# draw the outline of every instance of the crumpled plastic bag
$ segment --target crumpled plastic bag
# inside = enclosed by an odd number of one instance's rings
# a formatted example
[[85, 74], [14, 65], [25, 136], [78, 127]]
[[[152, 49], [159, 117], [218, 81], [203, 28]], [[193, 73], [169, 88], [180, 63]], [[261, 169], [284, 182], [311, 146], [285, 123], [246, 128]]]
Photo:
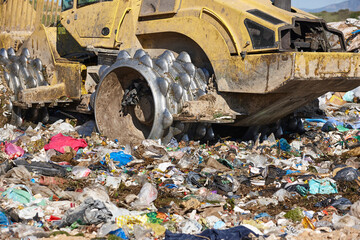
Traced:
[[147, 221], [148, 217], [145, 215], [139, 215], [135, 216], [131, 215], [122, 215], [124, 216], [120, 216], [116, 217], [116, 223], [121, 229], [123, 226], [127, 226], [129, 229], [133, 229], [134, 225], [138, 224], [140, 225], [144, 225]]
[[110, 198], [106, 190], [103, 186], [99, 185], [94, 185], [96, 186], [88, 187], [84, 188], [82, 193], [79, 195], [78, 193], [76, 200], [82, 202], [89, 198], [93, 198], [92, 199], [101, 201], [106, 203], [109, 202], [110, 202]]
[[291, 193], [284, 189], [281, 189], [276, 192], [274, 193], [276, 194], [272, 195], [278, 199], [278, 201], [282, 202], [285, 201], [286, 198], [290, 198], [291, 197]]
[[337, 187], [335, 181], [329, 178], [326, 178], [322, 179], [311, 179], [309, 182], [309, 190], [310, 194], [327, 194], [338, 193]]
[[95, 121], [91, 120], [89, 121], [88, 121], [82, 125], [80, 126], [75, 127], [75, 129], [79, 134], [79, 135], [84, 137], [87, 136], [91, 136], [92, 133], [95, 129], [96, 124]]
[[333, 179], [337, 181], [340, 180], [351, 181], [358, 180], [360, 177], [360, 172], [356, 169], [352, 167], [347, 167], [343, 168], [335, 168], [333, 172]]
[[133, 205], [131, 206], [139, 208], [145, 207], [143, 208], [149, 207], [150, 204], [155, 200], [156, 200], [158, 193], [157, 189], [152, 184], [147, 182], [148, 183], [145, 183], [141, 189], [139, 194], [138, 195], [138, 200], [137, 200], [131, 204]]
[[79, 222], [79, 223], [84, 225], [97, 224], [109, 221], [112, 217], [112, 213], [108, 210], [103, 202], [96, 200], [92, 198], [87, 198], [78, 208], [68, 210], [63, 217], [59, 226], [60, 228], [64, 227], [69, 226], [75, 222]]
[[29, 220], [33, 219], [36, 215], [41, 218], [44, 217], [44, 212], [41, 207], [37, 206], [32, 206], [30, 207], [24, 208], [19, 211], [19, 217], [22, 219]]
[[75, 130], [75, 129], [71, 124], [64, 122], [65, 121], [61, 119], [52, 124], [52, 125], [49, 129], [51, 132], [56, 133], [65, 133], [74, 132]]
[[180, 228], [182, 233], [187, 234], [196, 234], [200, 233], [202, 229], [202, 225], [195, 220], [194, 220], [188, 219], [190, 220], [185, 220], [180, 223]]
[[9, 142], [5, 143], [5, 152], [9, 157], [11, 159], [15, 159], [24, 155], [25, 151], [22, 148], [11, 143], [7, 143]]
[[11, 222], [5, 213], [4, 213], [0, 211], [0, 225], [1, 227], [8, 226], [12, 223]]
[[51, 138], [49, 144], [45, 145], [44, 148], [45, 150], [54, 149], [59, 152], [64, 153], [65, 151], [64, 147], [69, 146], [72, 148], [76, 151], [78, 151], [79, 148], [85, 148], [87, 145], [86, 141], [83, 139], [76, 139], [69, 136], [65, 136], [61, 133], [59, 133]]
[[[11, 199], [14, 201], [19, 202], [24, 205], [28, 204], [29, 203], [34, 200], [31, 190], [26, 186], [24, 185], [16, 185], [12, 187], [11, 187], [4, 192], [2, 193], [1, 197], [6, 197], [7, 199]], [[26, 191], [19, 189], [17, 188], [22, 188], [26, 190]]]
[[122, 151], [118, 151], [120, 152], [114, 152], [110, 153], [110, 159], [112, 159], [117, 166], [120, 167], [126, 165], [133, 160], [133, 157], [131, 155], [127, 154], [126, 154]]

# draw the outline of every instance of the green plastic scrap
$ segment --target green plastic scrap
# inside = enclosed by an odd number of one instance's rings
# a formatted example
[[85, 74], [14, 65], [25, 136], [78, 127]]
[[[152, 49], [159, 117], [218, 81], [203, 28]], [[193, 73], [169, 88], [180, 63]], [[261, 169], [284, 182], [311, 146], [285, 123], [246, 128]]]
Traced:
[[[30, 189], [23, 185], [16, 185], [12, 187], [3, 192], [1, 196], [4, 197], [8, 197], [6, 198], [11, 199], [14, 201], [19, 202], [24, 205], [29, 203], [34, 200], [34, 199], [31, 193]], [[20, 187], [27, 190], [28, 191], [20, 190], [22, 189], [17, 189], [17, 187]]]
[[227, 160], [225, 159], [217, 159], [218, 162], [231, 169], [234, 169], [233, 165]]
[[157, 218], [157, 212], [151, 212], [147, 214], [148, 220], [149, 223], [160, 224], [163, 222], [163, 219], [161, 219]]
[[290, 219], [295, 222], [300, 222], [304, 217], [303, 212], [301, 208], [296, 208], [294, 209], [293, 209], [287, 212], [284, 216], [285, 218]]
[[296, 186], [296, 190], [301, 196], [305, 197], [303, 196], [307, 196], [308, 192], [309, 192], [304, 186], [298, 185]]
[[350, 130], [350, 129], [347, 128], [343, 126], [339, 125], [337, 126], [337, 130], [339, 130], [341, 132], [346, 132]]

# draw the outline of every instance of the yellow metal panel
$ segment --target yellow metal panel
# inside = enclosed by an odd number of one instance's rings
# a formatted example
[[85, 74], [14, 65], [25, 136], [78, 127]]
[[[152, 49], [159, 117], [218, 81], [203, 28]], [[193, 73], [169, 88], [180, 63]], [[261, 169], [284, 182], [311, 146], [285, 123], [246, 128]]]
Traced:
[[121, 17], [119, 22], [116, 34], [115, 39], [117, 42], [120, 42], [119, 36], [120, 34], [120, 28], [123, 22], [126, 15], [127, 14], [131, 11], [131, 8], [126, 8]]
[[359, 54], [353, 53], [313, 53], [310, 52], [306, 53], [297, 53], [296, 55], [294, 71], [294, 78], [302, 80], [303, 79], [307, 79], [322, 80], [334, 78], [343, 78], [360, 77], [360, 58]]
[[238, 46], [239, 44], [235, 38], [233, 33], [234, 31], [232, 30], [230, 25], [228, 25], [226, 21], [220, 16], [216, 13], [212, 11], [213, 10], [207, 8], [203, 8], [200, 15], [200, 18], [202, 18], [203, 11], [204, 12], [208, 13], [213, 16], [217, 19], [223, 24], [226, 29], [224, 30], [228, 30], [228, 32], [231, 38], [231, 41], [234, 43], [235, 47], [235, 53], [239, 53], [239, 51], [240, 47]]

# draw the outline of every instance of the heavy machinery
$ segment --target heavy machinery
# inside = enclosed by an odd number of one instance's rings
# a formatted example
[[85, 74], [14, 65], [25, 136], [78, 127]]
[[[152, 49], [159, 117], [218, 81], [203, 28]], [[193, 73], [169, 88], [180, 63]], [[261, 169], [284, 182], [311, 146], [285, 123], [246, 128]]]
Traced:
[[[4, 78], [14, 93], [10, 106], [16, 123], [20, 123], [25, 109], [31, 110], [33, 115], [38, 116], [41, 109], [57, 106], [66, 106], [78, 111], [94, 111], [98, 130], [106, 136], [129, 142], [147, 138], [168, 140], [174, 136], [179, 138], [189, 135], [194, 139], [213, 138], [212, 123], [217, 123], [235, 126], [250, 126], [271, 124], [328, 91], [347, 91], [360, 85], [360, 54], [347, 53], [344, 38], [341, 32], [328, 28], [324, 21], [291, 6], [291, 0], [92, 0], [62, 0], [59, 21], [54, 27], [37, 24], [33, 33], [22, 42], [17, 41], [18, 55], [13, 48], [0, 50], [0, 61], [4, 69]], [[38, 7], [37, 11], [48, 11], [50, 5], [48, 1], [45, 8]], [[8, 0], [1, 5], [7, 12], [5, 5], [17, 0]], [[43, 0], [37, 0], [40, 7]], [[7, 32], [8, 39], [13, 32]]]

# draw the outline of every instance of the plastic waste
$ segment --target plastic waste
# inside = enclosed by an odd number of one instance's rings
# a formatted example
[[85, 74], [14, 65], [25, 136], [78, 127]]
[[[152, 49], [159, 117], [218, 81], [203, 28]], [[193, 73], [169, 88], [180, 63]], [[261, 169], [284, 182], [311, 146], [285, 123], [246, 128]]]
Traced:
[[74, 209], [69, 209], [65, 214], [63, 218], [59, 227], [63, 227], [72, 225], [75, 222], [82, 224], [97, 224], [109, 221], [112, 217], [112, 213], [108, 210], [103, 202], [89, 198], [88, 198], [78, 207]]
[[273, 165], [267, 165], [262, 174], [265, 179], [265, 184], [268, 185], [276, 180], [280, 179], [281, 178], [288, 173], [279, 168]]
[[174, 166], [176, 166], [170, 162], [166, 162], [164, 163], [159, 164], [157, 168], [163, 172], [165, 172], [169, 167]]
[[180, 229], [182, 233], [189, 234], [196, 234], [200, 233], [202, 228], [201, 224], [200, 224], [195, 220], [185, 220], [182, 222], [180, 222]]
[[321, 130], [324, 132], [329, 132], [338, 130], [339, 127], [342, 127], [342, 131], [346, 131], [350, 129], [354, 129], [352, 128], [354, 127], [347, 123], [343, 123], [335, 120], [334, 119], [330, 119], [324, 124]]
[[19, 223], [21, 224], [16, 224], [10, 227], [10, 231], [17, 233], [18, 237], [20, 238], [24, 238], [28, 236], [33, 236], [35, 235], [40, 236], [42, 235], [44, 237], [48, 235], [44, 235], [45, 230], [42, 228], [30, 225]]
[[123, 228], [124, 228], [124, 226], [128, 227], [129, 229], [133, 229], [135, 224], [145, 225], [146, 221], [147, 223], [148, 217], [145, 215], [135, 215], [137, 216], [131, 215], [124, 215], [116, 217], [116, 223], [118, 227]]
[[122, 179], [119, 177], [117, 177], [107, 176], [106, 181], [106, 186], [110, 187], [114, 189], [118, 189], [121, 183]]
[[72, 170], [72, 174], [74, 175], [75, 179], [79, 179], [87, 177], [91, 172], [91, 170], [89, 168], [80, 166], [75, 166]]
[[151, 228], [154, 233], [154, 234], [156, 237], [164, 235], [166, 231], [166, 228], [163, 226], [159, 224], [153, 223], [147, 223], [146, 226], [150, 228]]
[[10, 225], [11, 223], [9, 219], [5, 213], [1, 212], [0, 213], [0, 228], [6, 227]]
[[263, 206], [267, 206], [271, 204], [276, 205], [278, 205], [278, 201], [276, 199], [270, 198], [259, 198], [256, 200], [259, 205]]
[[138, 200], [137, 200], [131, 204], [133, 205], [131, 206], [140, 208], [145, 207], [149, 207], [150, 204], [155, 200], [156, 200], [158, 193], [157, 189], [150, 183], [146, 182], [141, 189], [139, 194], [138, 195]]
[[89, 136], [91, 136], [92, 133], [95, 129], [96, 124], [95, 121], [91, 120], [86, 122], [83, 125], [75, 127], [75, 129], [79, 134], [79, 135], [84, 137]]
[[341, 198], [331, 197], [329, 198], [328, 198], [315, 204], [315, 205], [313, 206], [321, 208], [319, 207], [325, 208], [329, 206], [332, 206], [340, 210], [346, 210], [352, 206], [352, 204], [350, 200], [346, 198], [340, 197]]
[[39, 184], [47, 186], [62, 185], [64, 185], [62, 184], [69, 182], [66, 179], [57, 177], [53, 177], [41, 176], [39, 180]]
[[334, 175], [333, 179], [337, 181], [340, 180], [350, 181], [359, 180], [360, 178], [360, 173], [357, 169], [350, 167], [346, 167], [344, 168], [340, 167], [334, 169], [333, 174]]
[[[14, 201], [19, 202], [24, 205], [29, 203], [34, 200], [32, 194], [31, 190], [26, 186], [24, 185], [16, 185], [12, 187], [3, 192], [1, 196], [6, 198], [11, 199]], [[26, 191], [19, 189], [17, 188], [21, 188], [26, 190]]]
[[347, 91], [343, 97], [343, 100], [349, 102], [353, 102], [355, 95], [356, 94], [352, 91], [348, 91], [348, 93]]
[[129, 239], [126, 235], [124, 231], [122, 230], [124, 229], [119, 228], [119, 229], [111, 231], [112, 232], [109, 232], [110, 235], [114, 235], [121, 238], [121, 239], [125, 239], [125, 240]]
[[110, 153], [110, 159], [112, 159], [117, 166], [120, 167], [126, 165], [133, 160], [133, 157], [131, 155], [127, 154], [126, 154], [122, 151], [118, 151], [120, 152], [114, 152]]
[[5, 143], [5, 153], [10, 156], [8, 157], [11, 159], [15, 159], [24, 155], [25, 152], [24, 151], [22, 148], [11, 143], [7, 143], [9, 142]]
[[132, 228], [134, 228], [134, 232], [135, 238], [137, 240], [143, 240], [147, 237], [150, 236], [151, 232], [151, 229], [148, 229], [140, 225], [136, 225]]
[[66, 173], [67, 173], [65, 168], [59, 165], [49, 162], [29, 162], [25, 160], [15, 160], [14, 163], [17, 166], [24, 166], [29, 172], [33, 172], [41, 175], [48, 176], [54, 176], [65, 177]]
[[309, 182], [309, 193], [312, 194], [327, 194], [338, 193], [337, 187], [335, 181], [329, 178], [324, 178], [326, 179], [311, 179]]
[[274, 198], [275, 196], [278, 200], [278, 201], [282, 202], [285, 201], [286, 198], [290, 198], [291, 196], [291, 195], [288, 191], [284, 189], [281, 189], [277, 191], [274, 195]]
[[188, 173], [187, 176], [186, 180], [188, 184], [192, 185], [199, 188], [203, 187], [206, 182], [206, 178], [205, 178], [198, 173], [192, 172], [192, 171]]
[[254, 221], [255, 220], [265, 217], [272, 217], [267, 213], [261, 213], [257, 215], [254, 217]]
[[74, 132], [75, 130], [75, 129], [71, 124], [64, 122], [65, 121], [61, 119], [53, 123], [49, 129], [51, 131], [55, 133], [65, 133]]
[[234, 192], [236, 192], [239, 187], [239, 184], [236, 179], [229, 175], [223, 175], [219, 176], [215, 176], [214, 178], [214, 182], [213, 183], [215, 187], [216, 188], [227, 193]]
[[7, 160], [4, 161], [4, 162], [0, 164], [0, 175], [2, 175], [6, 173], [12, 168], [13, 168], [14, 165], [12, 164], [13, 163]]
[[54, 149], [59, 152], [64, 153], [65, 151], [64, 149], [67, 145], [76, 151], [80, 150], [78, 149], [80, 148], [85, 148], [87, 145], [86, 141], [83, 139], [76, 139], [69, 136], [65, 136], [61, 133], [60, 133], [51, 138], [49, 144], [45, 145], [44, 148], [45, 150]]
[[281, 138], [278, 143], [278, 147], [283, 151], [287, 151], [288, 152], [292, 150], [290, 149], [292, 149], [290, 145], [287, 141], [286, 139], [282, 138]]
[[247, 163], [253, 163], [255, 167], [263, 167], [265, 166], [267, 162], [267, 158], [265, 156], [256, 154], [252, 154], [246, 157]]
[[32, 207], [27, 207], [20, 210], [19, 212], [19, 216], [21, 219], [30, 220], [34, 218], [34, 217], [38, 217], [40, 218], [44, 217], [44, 213], [41, 207], [35, 206], [30, 206]]

